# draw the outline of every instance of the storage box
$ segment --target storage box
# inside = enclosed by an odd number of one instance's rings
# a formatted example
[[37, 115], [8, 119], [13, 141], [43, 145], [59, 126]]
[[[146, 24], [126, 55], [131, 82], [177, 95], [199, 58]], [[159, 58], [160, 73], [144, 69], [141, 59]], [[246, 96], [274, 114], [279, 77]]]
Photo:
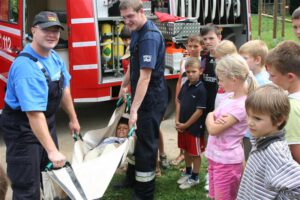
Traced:
[[165, 63], [166, 67], [169, 67], [173, 69], [173, 73], [176, 73], [180, 71], [180, 63], [183, 58], [183, 53], [167, 53], [166, 51], [165, 59]]
[[179, 22], [181, 23], [167, 22], [157, 22], [159, 21], [155, 22], [155, 23], [162, 33], [164, 35], [165, 39], [167, 39], [171, 40], [175, 38], [175, 39], [179, 39], [186, 38], [190, 35], [200, 34], [200, 23], [185, 23]]
[[143, 2], [143, 8], [146, 16], [148, 16], [152, 15], [151, 8], [151, 1], [147, 1], [149, 2]]

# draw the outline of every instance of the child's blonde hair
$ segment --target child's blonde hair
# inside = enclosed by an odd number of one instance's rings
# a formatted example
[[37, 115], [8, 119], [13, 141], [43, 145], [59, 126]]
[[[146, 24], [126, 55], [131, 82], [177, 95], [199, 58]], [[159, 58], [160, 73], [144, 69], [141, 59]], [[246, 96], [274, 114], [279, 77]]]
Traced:
[[189, 57], [186, 62], [185, 64], [185, 68], [189, 67], [198, 68], [201, 70], [201, 62], [198, 58], [190, 57]]
[[290, 104], [288, 98], [283, 89], [279, 88], [279, 87], [272, 84], [268, 84], [260, 87], [250, 94], [247, 98], [245, 104], [246, 109], [247, 113], [250, 111], [257, 114], [262, 114], [269, 115], [271, 118], [272, 124], [275, 125], [281, 120], [284, 119], [284, 122], [278, 126], [279, 130], [283, 128], [285, 125], [287, 121], [290, 109]]
[[220, 58], [226, 55], [231, 54], [237, 53], [237, 49], [235, 45], [232, 41], [227, 40], [223, 40], [217, 44], [215, 48], [213, 53], [214, 57], [219, 58]]
[[187, 43], [192, 42], [198, 42], [202, 47], [204, 45], [204, 41], [202, 37], [198, 35], [190, 35], [187, 40]]
[[259, 57], [257, 56], [261, 57], [261, 66], [264, 66], [265, 64], [265, 60], [268, 53], [268, 48], [265, 42], [261, 40], [252, 40], [247, 42], [240, 47], [239, 52], [241, 54], [247, 54], [255, 58]]
[[228, 78], [234, 78], [247, 82], [248, 86], [248, 94], [252, 92], [256, 87], [256, 83], [255, 78], [251, 71], [250, 71], [248, 66], [244, 58], [237, 54], [233, 54], [231, 55], [227, 55], [225, 56], [217, 62], [216, 70], [216, 74], [218, 75], [222, 74]]

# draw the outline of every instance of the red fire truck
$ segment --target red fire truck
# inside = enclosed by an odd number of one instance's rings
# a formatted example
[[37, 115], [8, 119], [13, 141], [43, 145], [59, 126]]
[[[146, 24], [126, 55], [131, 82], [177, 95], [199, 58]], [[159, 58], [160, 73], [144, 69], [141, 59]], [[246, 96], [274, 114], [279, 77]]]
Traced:
[[[124, 46], [119, 36], [123, 23], [119, 13], [118, 4], [119, 0], [0, 0], [0, 114], [4, 105], [4, 98], [8, 72], [11, 64], [17, 55], [30, 40], [31, 36], [30, 31], [31, 23], [35, 14], [43, 10], [48, 10], [56, 12], [65, 27], [65, 31], [62, 32], [60, 41], [56, 50], [65, 62], [72, 77], [70, 86], [72, 95], [74, 102], [98, 102], [110, 100], [117, 98], [123, 75], [120, 59], [124, 53]], [[152, 13], [155, 11], [168, 12], [174, 15], [196, 18], [197, 22], [163, 23], [157, 22], [158, 26], [168, 41], [179, 44], [184, 42], [190, 33], [199, 33], [202, 26], [208, 23], [212, 23], [219, 24], [223, 29], [224, 37], [234, 41], [239, 46], [250, 38], [250, 0], [174, 0], [166, 1], [158, 0], [156, 1], [144, 1], [145, 5], [144, 8], [150, 19], [156, 20]], [[174, 52], [179, 51], [168, 51], [165, 76], [169, 83], [170, 88], [170, 92], [174, 91], [174, 87], [178, 73], [178, 67], [173, 67], [179, 63], [180, 55], [176, 57]]]

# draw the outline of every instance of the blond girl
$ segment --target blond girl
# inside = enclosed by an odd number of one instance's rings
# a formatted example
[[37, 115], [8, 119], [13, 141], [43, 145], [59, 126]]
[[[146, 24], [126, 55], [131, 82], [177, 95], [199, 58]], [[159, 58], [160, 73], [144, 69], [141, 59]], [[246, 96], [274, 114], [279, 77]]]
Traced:
[[[234, 54], [238, 53], [237, 52], [237, 49], [235, 45], [232, 41], [227, 40], [223, 40], [217, 44], [213, 51], [213, 55], [216, 60], [217, 61], [221, 59], [223, 57], [227, 55]], [[222, 99], [225, 94], [226, 96], [226, 94], [223, 88], [219, 86], [218, 89], [215, 101], [215, 108], [217, 108], [219, 106], [220, 102]]]
[[232, 200], [236, 199], [239, 183], [243, 168], [244, 153], [242, 148], [241, 141], [245, 134], [247, 127], [245, 104], [247, 94], [254, 90], [256, 86], [256, 83], [253, 75], [250, 71], [246, 62], [240, 55], [235, 54], [225, 56], [217, 62], [216, 73], [219, 81], [219, 85], [229, 94], [220, 103], [219, 107], [207, 115], [206, 121], [206, 125], [209, 135], [208, 142], [205, 154], [208, 160], [209, 166], [209, 197], [216, 200], [221, 199]]

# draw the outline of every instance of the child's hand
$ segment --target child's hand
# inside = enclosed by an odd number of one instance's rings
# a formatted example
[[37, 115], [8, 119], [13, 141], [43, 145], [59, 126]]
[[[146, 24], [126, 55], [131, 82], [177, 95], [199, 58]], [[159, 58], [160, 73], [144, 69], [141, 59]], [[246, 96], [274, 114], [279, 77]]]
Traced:
[[184, 130], [176, 128], [177, 132], [179, 133], [183, 133], [184, 131]]
[[230, 115], [225, 114], [223, 115], [219, 118], [215, 120], [215, 123], [218, 124], [225, 124], [226, 123], [229, 116]]
[[187, 128], [185, 124], [183, 123], [178, 123], [180, 122], [176, 123], [176, 129], [185, 130]]

